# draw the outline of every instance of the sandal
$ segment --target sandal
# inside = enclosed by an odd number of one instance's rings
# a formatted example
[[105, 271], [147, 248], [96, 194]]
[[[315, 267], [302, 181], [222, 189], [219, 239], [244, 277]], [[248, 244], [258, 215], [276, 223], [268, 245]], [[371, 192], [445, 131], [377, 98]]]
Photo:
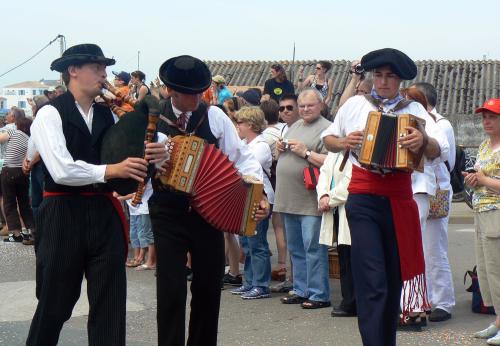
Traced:
[[149, 266], [145, 264], [143, 264], [138, 266], [137, 266], [135, 270], [137, 271], [154, 270], [156, 269], [156, 266]]
[[426, 326], [427, 322], [425, 317], [425, 323], [424, 320], [420, 315], [412, 316], [400, 314], [400, 317], [398, 325], [398, 330], [407, 331], [421, 332], [423, 326]]
[[300, 295], [294, 294], [292, 295], [286, 296], [281, 298], [280, 301], [284, 304], [300, 304], [308, 300], [307, 299], [307, 298], [299, 296]]
[[132, 259], [126, 262], [126, 266], [130, 268], [135, 267], [137, 267], [143, 264], [145, 262], [142, 260], [136, 259]]
[[316, 309], [329, 307], [331, 306], [331, 302], [329, 301], [315, 301], [307, 299], [307, 300], [302, 303], [301, 306], [304, 309]]

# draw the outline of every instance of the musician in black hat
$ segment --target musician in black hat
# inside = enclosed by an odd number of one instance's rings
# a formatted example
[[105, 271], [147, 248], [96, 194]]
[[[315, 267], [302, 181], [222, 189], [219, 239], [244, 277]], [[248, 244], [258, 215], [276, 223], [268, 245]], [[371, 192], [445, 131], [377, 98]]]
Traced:
[[379, 110], [398, 114], [409, 113], [426, 120], [425, 129], [406, 127], [408, 134], [400, 138], [397, 144], [415, 153], [422, 151], [426, 160], [447, 160], [448, 142], [427, 112], [418, 102], [406, 102], [399, 92], [401, 81], [416, 78], [417, 66], [408, 56], [396, 49], [385, 48], [368, 53], [363, 57], [359, 68], [373, 73], [373, 88], [370, 95], [350, 97], [339, 110], [332, 125], [322, 135], [327, 148], [333, 152], [346, 151], [353, 166], [352, 178], [348, 189], [349, 193], [346, 209], [352, 240], [351, 258], [360, 333], [364, 345], [396, 345], [396, 330], [398, 321], [401, 291], [403, 285], [413, 288], [405, 298], [403, 310], [409, 310], [416, 305], [426, 305], [424, 263], [418, 210], [411, 190], [411, 173], [379, 169], [373, 170], [361, 167], [357, 159], [363, 139], [363, 133], [369, 112]]
[[[196, 212], [190, 208], [187, 196], [171, 191], [162, 191], [157, 182], [153, 182], [154, 193], [148, 202], [157, 251], [157, 263], [158, 341], [159, 345], [185, 345], [185, 308], [187, 287], [185, 269], [187, 251], [191, 254], [193, 276], [191, 287], [192, 294], [188, 341], [187, 345], [216, 345], [220, 299], [220, 289], [224, 268], [224, 234], [210, 225]], [[243, 175], [251, 175], [262, 181], [263, 173], [259, 163], [239, 139], [235, 128], [229, 117], [217, 107], [211, 107], [201, 102], [202, 93], [211, 85], [211, 74], [205, 63], [194, 57], [184, 55], [169, 59], [160, 67], [159, 74], [162, 81], [166, 86], [169, 95], [162, 119], [158, 125], [158, 130], [170, 136], [192, 133], [215, 145], [225, 153]], [[268, 215], [269, 211], [264, 202], [256, 217], [259, 221]]]
[[[129, 158], [117, 164], [103, 165], [100, 160], [101, 145], [104, 134], [115, 121], [110, 109], [93, 102], [106, 78], [106, 67], [115, 63], [115, 59], [107, 58], [96, 44], [80, 44], [67, 49], [61, 57], [52, 62], [51, 69], [61, 72], [68, 91], [40, 109], [31, 128], [32, 140], [42, 159], [45, 167], [44, 199], [39, 208], [35, 221], [37, 230], [35, 243], [36, 261], [36, 295], [39, 301], [31, 325], [26, 345], [56, 345], [63, 325], [71, 316], [72, 310], [80, 295], [83, 274], [86, 278], [89, 304], [88, 331], [89, 345], [125, 345], [126, 278], [124, 262], [128, 246], [125, 235], [125, 220], [119, 204], [112, 196], [106, 181], [112, 178], [131, 178], [142, 182], [147, 170], [147, 161], [140, 158]], [[146, 160], [157, 161], [166, 156], [164, 144], [148, 144]]]

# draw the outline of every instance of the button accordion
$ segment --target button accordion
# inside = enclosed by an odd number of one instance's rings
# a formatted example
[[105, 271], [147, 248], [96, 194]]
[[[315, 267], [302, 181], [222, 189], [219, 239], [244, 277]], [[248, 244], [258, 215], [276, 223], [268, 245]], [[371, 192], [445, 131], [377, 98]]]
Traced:
[[256, 225], [254, 218], [263, 194], [263, 183], [249, 176], [241, 176], [228, 157], [212, 144], [206, 144], [203, 139], [195, 136], [176, 136], [171, 139], [173, 146], [170, 158], [165, 167], [166, 171], [160, 175], [160, 180], [166, 187], [191, 195], [191, 207], [198, 212], [207, 222], [217, 229], [227, 232], [247, 236], [255, 235]]
[[426, 121], [411, 114], [398, 114], [373, 111], [369, 113], [366, 125], [360, 153], [358, 160], [360, 164], [370, 169], [376, 168], [383, 169], [409, 171], [417, 170], [423, 173], [423, 149], [418, 153], [414, 153], [407, 149], [400, 146], [398, 142], [399, 138], [406, 136], [408, 132], [405, 128], [409, 126], [418, 129], [423, 129]]

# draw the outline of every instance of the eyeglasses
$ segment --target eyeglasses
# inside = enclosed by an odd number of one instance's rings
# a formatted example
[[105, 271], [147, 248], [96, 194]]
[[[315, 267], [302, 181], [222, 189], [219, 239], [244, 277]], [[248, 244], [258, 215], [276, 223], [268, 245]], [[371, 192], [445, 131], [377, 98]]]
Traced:
[[289, 111], [293, 111], [294, 108], [293, 105], [287, 105], [285, 106], [280, 106], [279, 108], [279, 112], [281, 112], [285, 111], [285, 109]]
[[323, 68], [318, 66], [317, 65], [316, 70], [321, 70]]
[[311, 108], [318, 106], [321, 103], [317, 103], [313, 104], [303, 104], [299, 105], [299, 107], [300, 109]]

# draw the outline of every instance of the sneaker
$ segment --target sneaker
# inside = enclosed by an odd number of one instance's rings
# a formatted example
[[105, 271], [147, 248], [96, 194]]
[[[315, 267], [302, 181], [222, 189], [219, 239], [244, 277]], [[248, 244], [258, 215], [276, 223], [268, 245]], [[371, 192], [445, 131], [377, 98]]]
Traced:
[[16, 236], [13, 234], [9, 234], [9, 236], [8, 237], [3, 239], [4, 242], [17, 243], [21, 243], [23, 241], [23, 237], [22, 235]]
[[281, 282], [275, 285], [270, 286], [270, 288], [271, 292], [278, 293], [286, 293], [290, 292], [293, 288], [293, 283], [291, 282], [287, 279], [287, 280]]
[[488, 339], [487, 342], [488, 345], [500, 345], [500, 330], [496, 335]]
[[492, 338], [496, 336], [499, 330], [500, 329], [496, 327], [495, 323], [492, 323], [489, 327], [483, 330], [474, 333], [474, 338], [488, 339]]
[[229, 272], [223, 276], [223, 283], [227, 285], [234, 286], [241, 286], [242, 284], [242, 274], [234, 276]]
[[269, 298], [270, 294], [269, 289], [264, 288], [260, 287], [254, 287], [254, 288], [247, 292], [242, 294], [240, 298], [247, 300], [256, 299]]
[[232, 295], [241, 295], [248, 292], [252, 290], [252, 287], [248, 287], [244, 285], [240, 286], [240, 287], [230, 291]]

